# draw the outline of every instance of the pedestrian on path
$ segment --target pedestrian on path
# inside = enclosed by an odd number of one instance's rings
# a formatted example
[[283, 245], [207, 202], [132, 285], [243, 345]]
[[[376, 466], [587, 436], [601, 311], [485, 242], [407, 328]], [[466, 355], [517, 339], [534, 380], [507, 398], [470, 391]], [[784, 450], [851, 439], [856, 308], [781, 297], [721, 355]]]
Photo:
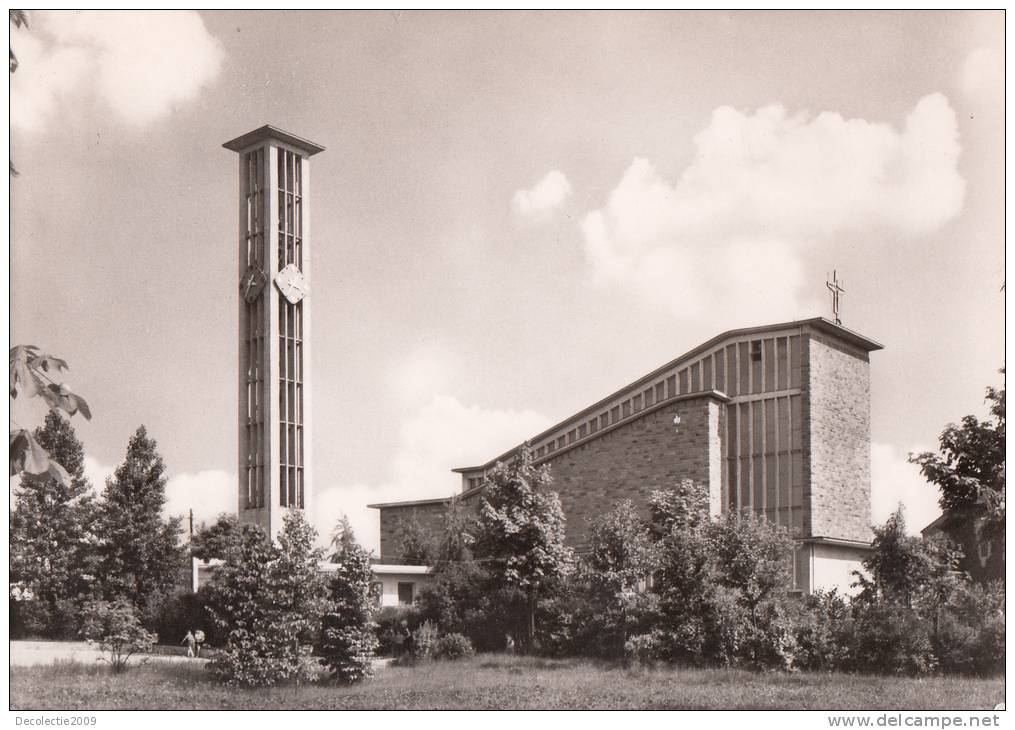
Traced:
[[194, 658], [195, 654], [196, 638], [192, 630], [188, 630], [188, 632], [180, 643], [186, 643], [187, 647], [187, 658]]

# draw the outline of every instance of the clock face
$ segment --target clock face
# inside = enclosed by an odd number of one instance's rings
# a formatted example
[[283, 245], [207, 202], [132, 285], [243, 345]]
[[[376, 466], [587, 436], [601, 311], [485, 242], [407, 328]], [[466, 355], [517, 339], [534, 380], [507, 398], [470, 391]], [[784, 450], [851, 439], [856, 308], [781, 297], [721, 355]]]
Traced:
[[308, 294], [308, 285], [303, 275], [297, 267], [293, 264], [288, 264], [276, 275], [275, 282], [281, 292], [290, 303], [295, 304], [301, 301]]
[[244, 274], [241, 280], [240, 288], [245, 301], [250, 303], [256, 300], [268, 278], [261, 269], [255, 266], [250, 266]]

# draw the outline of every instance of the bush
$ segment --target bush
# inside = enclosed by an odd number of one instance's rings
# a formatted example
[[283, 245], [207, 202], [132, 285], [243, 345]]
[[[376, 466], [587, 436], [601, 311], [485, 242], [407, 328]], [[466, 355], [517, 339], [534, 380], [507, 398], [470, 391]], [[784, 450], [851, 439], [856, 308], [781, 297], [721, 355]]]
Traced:
[[797, 650], [795, 666], [800, 669], [815, 671], [830, 671], [846, 668], [849, 660], [849, 648], [852, 632], [852, 621], [848, 601], [835, 590], [829, 591], [818, 591], [803, 598], [796, 618], [795, 627]]
[[113, 602], [99, 601], [89, 603], [85, 606], [82, 617], [83, 623], [81, 633], [89, 644], [95, 646], [106, 655], [100, 658], [109, 662], [114, 673], [125, 672], [130, 657], [135, 654], [148, 654], [158, 639], [157, 635], [148, 632], [141, 625], [136, 615], [133, 604], [126, 599], [120, 598]]
[[404, 635], [403, 625], [411, 634], [421, 623], [420, 612], [413, 606], [388, 606], [380, 609], [374, 616], [374, 628], [378, 641], [377, 653], [382, 656], [394, 656], [403, 653]]
[[438, 638], [432, 648], [432, 655], [434, 659], [455, 660], [471, 656], [475, 653], [471, 641], [466, 637], [457, 633], [452, 633]]
[[1005, 640], [1004, 592], [1001, 583], [985, 587], [976, 585], [964, 586], [955, 591], [935, 614], [937, 626], [933, 639], [934, 649], [942, 672], [978, 675], [998, 674], [1004, 671]]
[[926, 621], [922, 620], [917, 611], [900, 605], [858, 605], [854, 614], [854, 627], [849, 668], [861, 672], [916, 676], [928, 674], [936, 668], [937, 662], [933, 652], [929, 628]]
[[184, 592], [174, 594], [166, 598], [153, 607], [153, 617], [152, 626], [162, 642], [177, 647], [187, 632], [191, 630], [203, 630], [206, 636], [205, 646], [214, 645], [217, 641], [214, 623], [206, 607], [207, 591], [203, 588], [198, 593]]
[[229, 685], [270, 686], [288, 679], [317, 681], [321, 666], [311, 655], [325, 607], [327, 588], [319, 568], [321, 552], [313, 547], [316, 535], [300, 512], [292, 511], [285, 515], [277, 546], [257, 527], [245, 525], [237, 542], [228, 552], [224, 563], [216, 572], [211, 584], [209, 608], [225, 641], [207, 666], [217, 679]]
[[411, 654], [413, 658], [420, 659], [433, 658], [434, 648], [437, 642], [439, 634], [435, 626], [430, 621], [426, 621], [412, 634], [412, 645]]
[[651, 665], [666, 657], [670, 640], [664, 633], [657, 629], [649, 633], [637, 634], [632, 636], [625, 641], [624, 654], [625, 661], [646, 665]]

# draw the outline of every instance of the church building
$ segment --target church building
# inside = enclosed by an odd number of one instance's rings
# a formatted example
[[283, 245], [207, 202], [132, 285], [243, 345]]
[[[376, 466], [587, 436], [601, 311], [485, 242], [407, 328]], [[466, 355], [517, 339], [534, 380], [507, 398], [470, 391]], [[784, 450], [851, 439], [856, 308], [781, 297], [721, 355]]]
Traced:
[[[645, 512], [651, 491], [673, 488], [688, 478], [707, 494], [712, 514], [749, 509], [790, 530], [799, 544], [794, 565], [795, 588], [804, 591], [850, 583], [849, 575], [870, 548], [869, 354], [882, 346], [842, 326], [838, 319], [839, 282], [832, 282], [835, 322], [821, 318], [729, 331], [719, 335], [528, 440], [536, 464], [548, 464], [566, 516], [568, 542], [581, 552], [587, 540], [588, 520], [609, 511], [619, 500], [630, 499]], [[257, 524], [275, 538], [286, 509], [312, 510], [311, 395], [311, 307], [310, 158], [325, 148], [268, 124], [223, 144], [238, 155], [238, 234], [236, 242], [238, 284], [238, 514], [241, 522]], [[427, 568], [401, 565], [400, 524], [411, 515], [435, 527], [451, 497], [372, 505], [380, 511], [381, 557], [374, 569], [385, 602], [412, 602], [416, 584], [428, 578]], [[490, 469], [517, 458], [518, 445], [484, 463], [458, 468], [463, 503], [477, 509]]]
[[[789, 530], [799, 544], [794, 563], [795, 588], [805, 592], [836, 586], [848, 590], [851, 573], [870, 550], [871, 530], [869, 354], [883, 346], [828, 319], [818, 318], [724, 332], [528, 440], [536, 465], [548, 464], [567, 519], [567, 542], [581, 552], [588, 537], [588, 520], [606, 513], [620, 500], [630, 499], [646, 513], [650, 492], [674, 487], [687, 478], [707, 492], [712, 513], [748, 509]], [[397, 563], [401, 557], [400, 524], [413, 513], [421, 525], [436, 528], [450, 497], [369, 505], [380, 511], [381, 563]], [[478, 510], [486, 476], [496, 464], [516, 460], [520, 444], [482, 464], [459, 467], [462, 501]]]

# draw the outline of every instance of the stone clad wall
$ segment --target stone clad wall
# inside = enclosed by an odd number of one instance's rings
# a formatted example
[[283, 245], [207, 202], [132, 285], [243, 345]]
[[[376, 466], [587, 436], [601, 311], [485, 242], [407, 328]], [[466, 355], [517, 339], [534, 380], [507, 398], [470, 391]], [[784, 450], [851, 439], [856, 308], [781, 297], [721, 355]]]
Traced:
[[831, 338], [812, 333], [807, 339], [805, 371], [808, 386], [804, 397], [805, 439], [804, 454], [809, 460], [809, 483], [805, 485], [805, 535], [867, 541], [872, 538], [870, 525], [870, 395], [868, 354]]

